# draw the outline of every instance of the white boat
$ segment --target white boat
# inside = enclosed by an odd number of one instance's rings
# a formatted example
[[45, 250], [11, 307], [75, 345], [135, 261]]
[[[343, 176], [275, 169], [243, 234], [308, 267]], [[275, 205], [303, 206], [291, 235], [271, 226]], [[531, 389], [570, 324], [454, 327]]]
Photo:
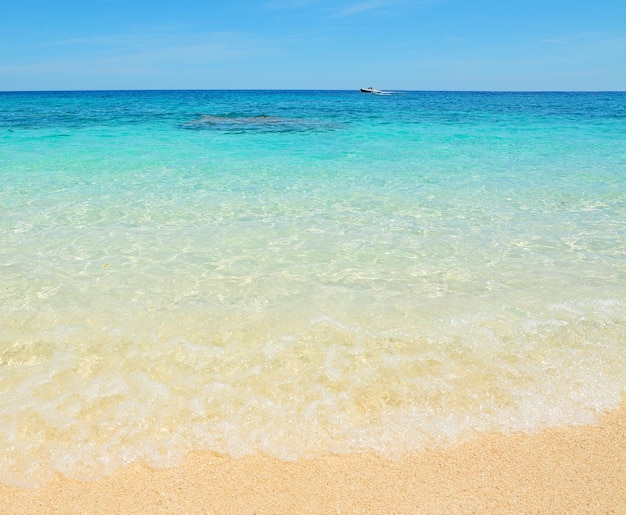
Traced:
[[366, 88], [362, 88], [360, 89], [361, 93], [369, 93], [378, 94], [383, 93], [379, 90], [373, 88], [373, 87], [370, 87]]

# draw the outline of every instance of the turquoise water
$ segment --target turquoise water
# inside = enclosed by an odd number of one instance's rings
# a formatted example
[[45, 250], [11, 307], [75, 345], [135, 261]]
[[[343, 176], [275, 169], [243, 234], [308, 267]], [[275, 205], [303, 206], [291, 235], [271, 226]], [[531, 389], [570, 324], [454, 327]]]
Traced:
[[69, 477], [95, 478], [138, 460], [154, 466], [174, 466], [191, 450], [211, 450], [237, 457], [262, 452], [287, 460], [330, 453], [370, 452], [391, 458], [494, 431], [511, 432], [593, 422], [600, 411], [618, 406], [626, 386], [626, 93], [477, 93], [403, 92], [381, 96], [352, 92], [172, 91], [146, 92], [3, 93], [0, 102], [0, 481], [26, 486], [39, 485], [57, 471]]

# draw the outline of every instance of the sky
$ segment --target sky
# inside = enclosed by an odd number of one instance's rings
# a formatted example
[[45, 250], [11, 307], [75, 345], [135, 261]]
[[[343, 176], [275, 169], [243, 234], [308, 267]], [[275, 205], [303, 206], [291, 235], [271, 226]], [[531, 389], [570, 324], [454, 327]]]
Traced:
[[626, 0], [258, 0], [2, 0], [0, 19], [0, 91], [154, 89], [352, 89], [369, 86], [387, 90], [572, 91], [626, 90]]

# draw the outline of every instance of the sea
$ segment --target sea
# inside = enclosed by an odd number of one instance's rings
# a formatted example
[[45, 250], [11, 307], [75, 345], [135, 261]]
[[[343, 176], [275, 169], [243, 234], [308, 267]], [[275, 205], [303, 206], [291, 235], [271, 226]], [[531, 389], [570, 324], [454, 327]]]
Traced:
[[0, 482], [34, 488], [56, 475], [93, 481], [134, 462], [154, 467], [176, 467], [190, 451], [207, 451], [234, 457], [262, 454], [288, 461], [332, 454], [369, 453], [391, 460], [491, 433], [531, 433], [553, 427], [595, 423], [601, 412], [619, 407], [626, 390], [626, 93], [386, 92], [380, 95], [348, 91], [171, 91], [0, 92]]

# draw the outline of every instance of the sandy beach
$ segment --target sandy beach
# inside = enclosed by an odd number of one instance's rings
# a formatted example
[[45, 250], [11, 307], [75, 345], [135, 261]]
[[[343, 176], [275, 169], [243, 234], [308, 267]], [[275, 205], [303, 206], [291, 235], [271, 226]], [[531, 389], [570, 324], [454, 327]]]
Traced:
[[597, 425], [554, 429], [531, 435], [496, 435], [482, 436], [454, 446], [426, 451], [399, 461], [389, 461], [366, 455], [329, 456], [316, 459], [285, 462], [263, 456], [235, 459], [208, 453], [191, 454], [178, 469], [154, 470], [142, 465], [133, 465], [95, 483], [58, 478], [37, 489], [20, 489], [0, 485], [1, 513], [47, 513], [403, 513], [626, 513], [626, 403], [622, 402], [621, 409], [603, 415]]

